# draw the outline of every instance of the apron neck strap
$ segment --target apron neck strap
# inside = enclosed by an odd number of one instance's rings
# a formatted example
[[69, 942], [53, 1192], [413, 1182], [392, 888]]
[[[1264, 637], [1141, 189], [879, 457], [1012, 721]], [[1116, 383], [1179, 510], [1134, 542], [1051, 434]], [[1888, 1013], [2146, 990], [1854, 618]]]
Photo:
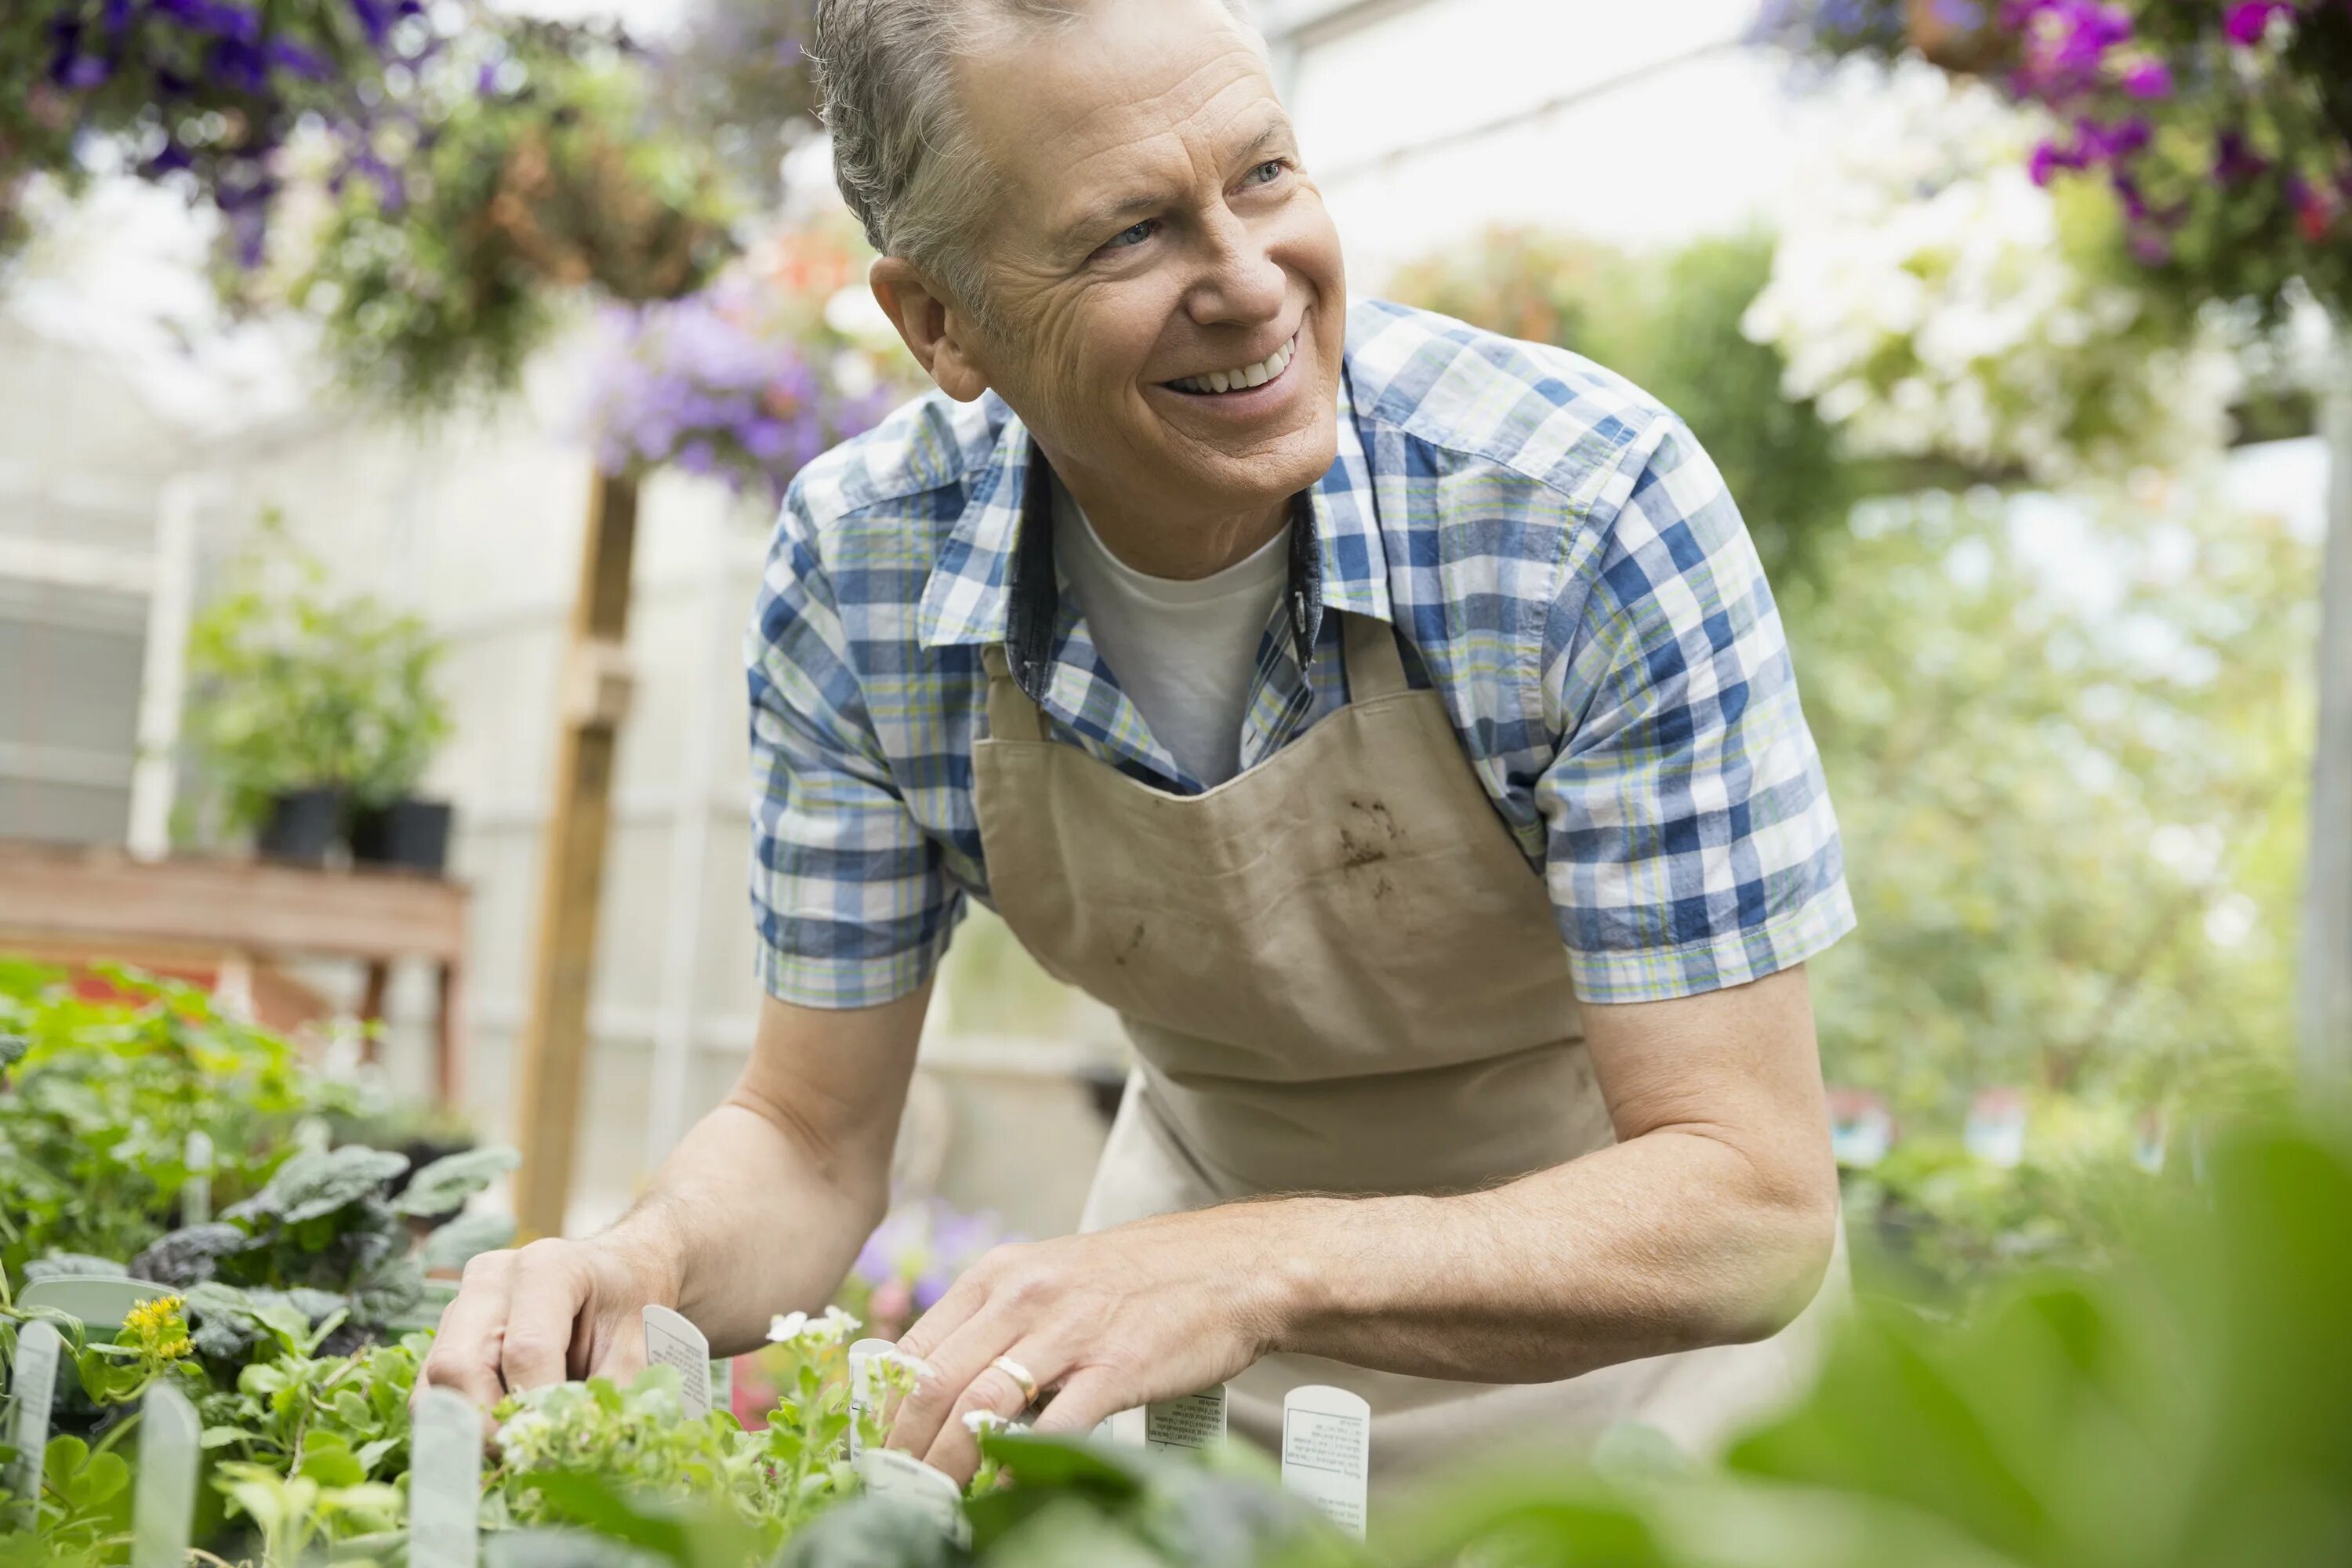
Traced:
[[1020, 741], [1043, 741], [1048, 738], [1045, 717], [1035, 702], [1011, 675], [1007, 653], [1002, 644], [991, 644], [983, 648], [982, 657], [989, 681], [987, 703], [990, 738]]
[[1410, 688], [1391, 625], [1375, 616], [1345, 611], [1342, 615], [1343, 645], [1350, 702], [1407, 691]]

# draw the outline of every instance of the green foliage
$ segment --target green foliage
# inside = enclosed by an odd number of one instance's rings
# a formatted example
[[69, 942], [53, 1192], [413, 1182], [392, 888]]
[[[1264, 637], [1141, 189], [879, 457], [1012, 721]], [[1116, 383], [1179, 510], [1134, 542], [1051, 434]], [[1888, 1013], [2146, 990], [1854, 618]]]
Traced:
[[0, 958], [0, 1034], [24, 1042], [0, 1089], [0, 1273], [20, 1279], [29, 1261], [62, 1252], [124, 1260], [161, 1237], [173, 1219], [184, 1182], [187, 1133], [203, 1130], [215, 1140], [214, 1191], [229, 1202], [261, 1189], [284, 1156], [290, 1127], [301, 1117], [348, 1102], [347, 1093], [308, 1074], [286, 1040], [219, 1014], [205, 993], [177, 983], [103, 971], [115, 997], [92, 1000], [52, 971]]
[[449, 709], [434, 686], [444, 647], [420, 616], [396, 612], [371, 595], [331, 595], [323, 563], [294, 546], [275, 510], [266, 512], [256, 541], [232, 569], [228, 589], [208, 604], [191, 629], [189, 730], [223, 794], [232, 826], [257, 826], [278, 794], [313, 787], [344, 787], [362, 804], [383, 804], [413, 791], [450, 728]]
[[447, 1155], [419, 1171], [400, 1192], [393, 1205], [396, 1213], [407, 1216], [434, 1216], [456, 1212], [472, 1196], [488, 1187], [498, 1176], [516, 1168], [520, 1163], [519, 1152], [510, 1147], [499, 1145], [479, 1147]]
[[[2238, 513], [2186, 487], [2087, 509], [1932, 496], [1864, 510], [1817, 584], [1792, 584], [1783, 603], [1808, 708], [1839, 814], [1860, 928], [1814, 964], [1823, 1060], [1832, 1080], [1884, 1089], [1899, 1116], [1954, 1126], [1975, 1087], [2019, 1083], [2136, 1106], [2183, 1100], [2245, 1061], [2285, 1055], [2311, 718], [2314, 552], [2275, 518]], [[2079, 584], [2092, 578], [2122, 583], [2119, 603], [2086, 602]]]
[[1516, 338], [1569, 348], [1632, 380], [1685, 419], [1721, 470], [1776, 581], [1811, 568], [1819, 540], [1840, 525], [1869, 474], [1842, 460], [1832, 433], [1809, 402], [1781, 395], [1785, 364], [1776, 349], [1749, 341], [1741, 329], [1742, 317], [1771, 273], [1772, 244], [1764, 234], [1704, 240], [1655, 262], [1638, 260], [1597, 244], [1534, 230], [1491, 229], [1470, 246], [1403, 268], [1389, 281], [1391, 296]]

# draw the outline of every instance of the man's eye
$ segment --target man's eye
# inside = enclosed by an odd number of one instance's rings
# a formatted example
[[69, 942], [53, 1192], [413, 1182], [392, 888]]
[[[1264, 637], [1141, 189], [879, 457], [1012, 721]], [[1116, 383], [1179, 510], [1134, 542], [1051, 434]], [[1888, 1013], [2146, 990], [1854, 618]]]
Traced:
[[1255, 167], [1246, 177], [1252, 184], [1266, 184], [1280, 176], [1286, 167], [1285, 160], [1276, 159], [1267, 161]]
[[1104, 249], [1130, 247], [1142, 242], [1157, 231], [1157, 220], [1141, 220], [1116, 236], [1105, 245]]

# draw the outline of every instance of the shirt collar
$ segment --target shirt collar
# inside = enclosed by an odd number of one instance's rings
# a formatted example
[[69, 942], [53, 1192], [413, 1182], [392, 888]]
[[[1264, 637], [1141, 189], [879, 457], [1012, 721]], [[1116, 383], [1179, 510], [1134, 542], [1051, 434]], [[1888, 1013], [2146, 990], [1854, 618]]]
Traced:
[[[1051, 539], [1051, 470], [1018, 416], [1006, 408], [997, 440], [986, 459], [969, 472], [966, 505], [938, 556], [919, 607], [922, 647], [1008, 645], [1017, 679], [1034, 692], [1047, 679], [1057, 614]], [[1293, 500], [1296, 531], [1287, 596], [1296, 652], [1303, 665], [1318, 635], [1327, 606], [1391, 620], [1386, 563], [1370, 467], [1352, 408], [1349, 374], [1344, 364], [1338, 395], [1337, 452], [1324, 477]]]

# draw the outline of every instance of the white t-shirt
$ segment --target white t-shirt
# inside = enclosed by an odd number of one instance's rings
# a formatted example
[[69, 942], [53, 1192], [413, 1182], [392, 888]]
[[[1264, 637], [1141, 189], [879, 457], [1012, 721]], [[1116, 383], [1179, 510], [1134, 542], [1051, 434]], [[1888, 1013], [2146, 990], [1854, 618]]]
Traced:
[[1262, 637], [1287, 582], [1289, 554], [1288, 527], [1244, 560], [1205, 579], [1172, 580], [1146, 575], [1119, 561], [1101, 541], [1072, 497], [1057, 481], [1055, 488], [1055, 554], [1102, 657], [1155, 737], [1190, 774], [1212, 787], [1239, 772], [1240, 742]]

